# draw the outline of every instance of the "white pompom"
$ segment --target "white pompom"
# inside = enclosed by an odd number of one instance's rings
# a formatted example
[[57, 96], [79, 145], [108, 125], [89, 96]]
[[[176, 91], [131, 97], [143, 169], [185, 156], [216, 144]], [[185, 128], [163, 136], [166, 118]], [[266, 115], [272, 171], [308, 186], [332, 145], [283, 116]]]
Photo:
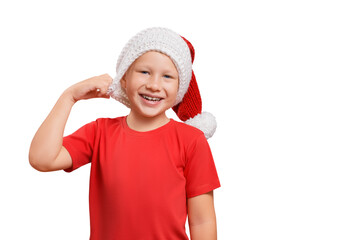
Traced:
[[215, 117], [210, 113], [206, 112], [202, 112], [201, 114], [196, 115], [196, 116], [185, 121], [186, 124], [190, 125], [199, 129], [203, 132], [206, 138], [208, 139], [212, 137], [216, 130], [217, 125]]

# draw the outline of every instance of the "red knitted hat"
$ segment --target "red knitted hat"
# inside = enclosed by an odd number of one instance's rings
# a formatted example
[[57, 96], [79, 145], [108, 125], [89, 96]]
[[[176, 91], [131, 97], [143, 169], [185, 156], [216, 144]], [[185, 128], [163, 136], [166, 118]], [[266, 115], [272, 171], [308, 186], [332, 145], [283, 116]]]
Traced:
[[[206, 138], [210, 138], [214, 133], [216, 129], [216, 122], [215, 117], [211, 114], [206, 112], [202, 112], [202, 102], [200, 93], [194, 72], [192, 70], [192, 75], [189, 86], [181, 102], [172, 108], [179, 118], [186, 123], [193, 126], [198, 128], [204, 132]], [[194, 48], [190, 42], [186, 38], [182, 37], [187, 44], [189, 48], [191, 56], [192, 63], [194, 62], [195, 52]]]

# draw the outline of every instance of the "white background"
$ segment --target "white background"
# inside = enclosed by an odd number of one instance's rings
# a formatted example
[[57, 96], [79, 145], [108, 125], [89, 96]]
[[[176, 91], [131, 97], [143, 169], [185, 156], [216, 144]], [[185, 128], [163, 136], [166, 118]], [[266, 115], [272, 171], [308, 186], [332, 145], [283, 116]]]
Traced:
[[[196, 53], [194, 68], [203, 100], [203, 108], [217, 116], [218, 130], [210, 141], [222, 187], [214, 191], [218, 228], [218, 239], [360, 239], [360, 116], [359, 112], [360, 98], [360, 43], [360, 10], [355, 1], [284, 1], [134, 1], [57, 1], [22, 0], [0, 2], [0, 75], [1, 79], [0, 170], [0, 239], [89, 239], [88, 195], [89, 164], [70, 174], [64, 172], [40, 173], [30, 167], [27, 157], [32, 137], [62, 92], [71, 85], [87, 78], [105, 73], [114, 76], [117, 57], [128, 39], [144, 28], [158, 26], [171, 28], [187, 38], [193, 43]], [[84, 124], [99, 117], [114, 117], [127, 114], [128, 109], [114, 100], [90, 100], [77, 103], [72, 112], [66, 130], [67, 135]]]

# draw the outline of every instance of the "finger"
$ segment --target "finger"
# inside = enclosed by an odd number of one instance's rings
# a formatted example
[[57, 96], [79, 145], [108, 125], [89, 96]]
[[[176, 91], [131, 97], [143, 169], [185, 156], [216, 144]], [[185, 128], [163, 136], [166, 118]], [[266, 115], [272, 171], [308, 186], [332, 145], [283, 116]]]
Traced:
[[103, 98], [108, 99], [111, 97], [109, 95], [105, 94], [101, 94], [96, 96], [98, 98]]
[[109, 88], [105, 87], [103, 88], [98, 88], [96, 89], [96, 93], [97, 97], [104, 98], [109, 98], [110, 96], [108, 95], [108, 91], [107, 89]]
[[112, 82], [113, 79], [112, 78], [109, 74], [104, 74], [100, 76], [108, 82]]

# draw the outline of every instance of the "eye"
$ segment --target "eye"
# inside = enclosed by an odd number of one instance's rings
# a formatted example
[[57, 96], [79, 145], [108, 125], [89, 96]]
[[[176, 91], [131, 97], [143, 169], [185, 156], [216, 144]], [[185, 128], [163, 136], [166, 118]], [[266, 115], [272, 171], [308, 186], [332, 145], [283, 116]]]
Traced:
[[149, 72], [147, 71], [140, 71], [140, 73], [145, 74], [149, 74]]
[[164, 75], [164, 78], [171, 79], [173, 77], [169, 75]]

